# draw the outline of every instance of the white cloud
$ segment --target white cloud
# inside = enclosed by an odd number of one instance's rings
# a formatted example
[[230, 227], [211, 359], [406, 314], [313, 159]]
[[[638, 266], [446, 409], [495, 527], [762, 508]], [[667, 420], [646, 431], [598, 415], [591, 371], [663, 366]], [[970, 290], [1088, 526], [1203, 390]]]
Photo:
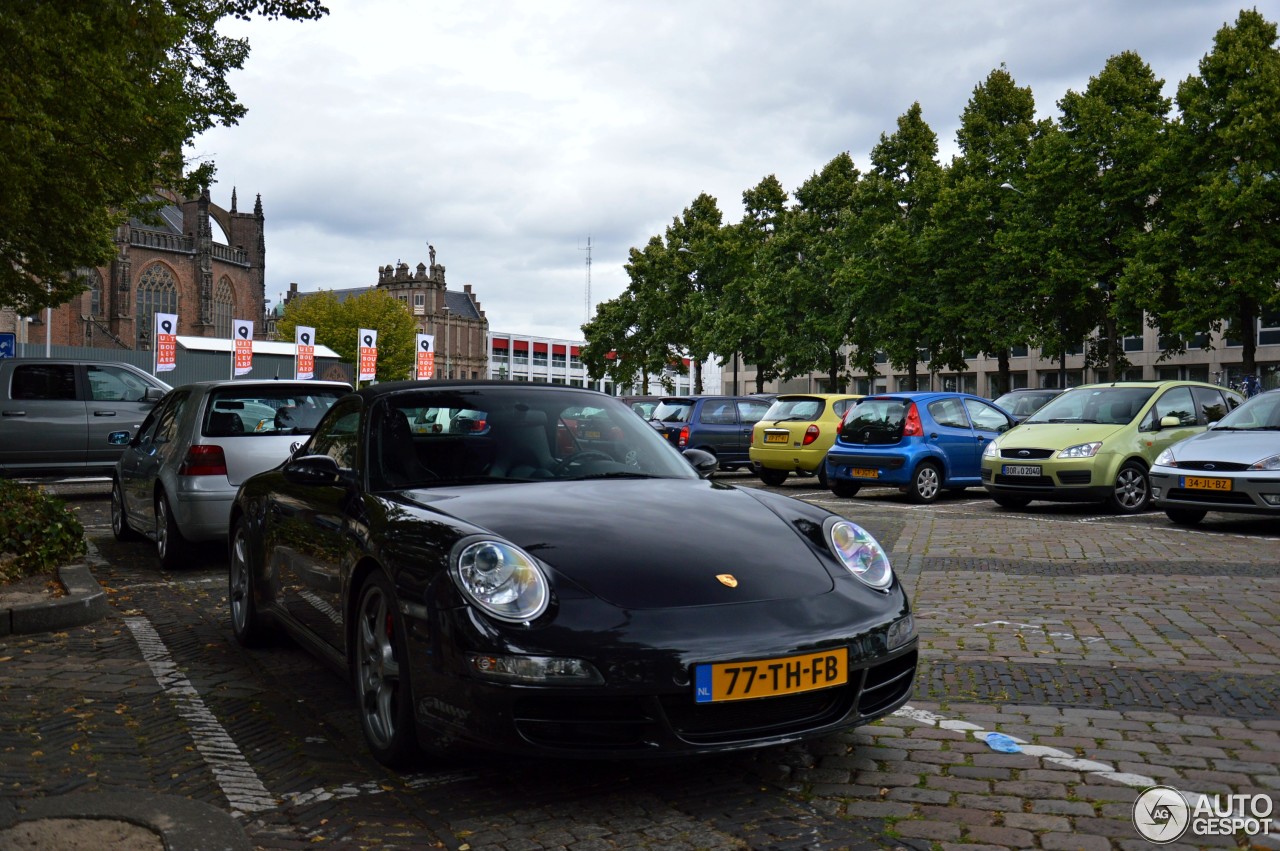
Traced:
[[1234, 21], [1242, 6], [1209, 0], [1032, 2], [844, 2], [739, 0], [578, 2], [330, 0], [331, 15], [318, 22], [263, 21], [228, 24], [227, 33], [249, 38], [253, 52], [231, 83], [250, 112], [238, 126], [215, 129], [197, 140], [191, 154], [217, 161], [216, 203], [227, 205], [234, 185], [244, 211], [260, 193], [266, 218], [267, 296], [275, 299], [295, 280], [304, 291], [373, 284], [380, 264], [426, 262], [428, 241], [435, 246], [453, 289], [471, 283], [495, 330], [577, 338], [586, 315], [586, 243], [592, 237], [592, 301], [610, 299], [626, 288], [626, 252], [660, 233], [701, 191], [716, 196], [728, 222], [740, 217], [742, 192], [774, 173], [789, 191], [844, 150], [864, 169], [872, 146], [916, 100], [936, 133], [944, 161], [954, 154], [957, 119], [977, 84], [1003, 62], [1019, 85], [1032, 86], [1040, 115], [1052, 115], [1067, 89], [1081, 90], [1114, 53], [1135, 50], [1166, 83], [1166, 94], [1195, 69], [1221, 26]]

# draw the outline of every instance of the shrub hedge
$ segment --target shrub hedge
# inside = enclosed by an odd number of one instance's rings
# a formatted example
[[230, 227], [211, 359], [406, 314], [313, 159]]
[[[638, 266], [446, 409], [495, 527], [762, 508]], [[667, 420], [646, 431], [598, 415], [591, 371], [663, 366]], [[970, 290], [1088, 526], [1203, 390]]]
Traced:
[[77, 517], [67, 510], [63, 501], [45, 493], [37, 487], [0, 478], [0, 582], [7, 582], [38, 574], [53, 573], [59, 566], [72, 563], [86, 552], [83, 526]]

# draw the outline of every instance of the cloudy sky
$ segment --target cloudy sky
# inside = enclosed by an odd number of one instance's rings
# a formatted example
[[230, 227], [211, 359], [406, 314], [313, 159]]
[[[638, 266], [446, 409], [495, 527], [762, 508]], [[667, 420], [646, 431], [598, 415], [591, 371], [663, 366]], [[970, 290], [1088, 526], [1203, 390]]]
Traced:
[[[579, 339], [588, 311], [587, 239], [591, 239], [590, 306], [624, 291], [627, 253], [662, 231], [702, 191], [716, 198], [727, 222], [740, 218], [742, 192], [774, 173], [789, 192], [844, 150], [865, 170], [870, 150], [916, 100], [938, 137], [942, 161], [954, 155], [958, 118], [976, 86], [1003, 62], [1019, 85], [1032, 87], [1040, 116], [1057, 115], [1056, 103], [1067, 90], [1081, 91], [1114, 53], [1135, 50], [1165, 82], [1169, 97], [1212, 47], [1213, 38], [1246, 4], [1211, 0], [1029, 0], [856, 2], [852, 0], [582, 0], [326, 0], [331, 14], [318, 22], [266, 21], [228, 24], [226, 33], [250, 39], [251, 57], [230, 81], [249, 113], [237, 126], [216, 129], [197, 139], [189, 155], [218, 164], [213, 201], [227, 207], [234, 186], [243, 212], [261, 195], [266, 219], [267, 295], [274, 302], [296, 281], [303, 291], [372, 285], [382, 264], [428, 262], [428, 243], [434, 246], [452, 290], [471, 283], [494, 331]], [[1280, 21], [1280, 1], [1266, 0], [1255, 5], [1270, 21]]]

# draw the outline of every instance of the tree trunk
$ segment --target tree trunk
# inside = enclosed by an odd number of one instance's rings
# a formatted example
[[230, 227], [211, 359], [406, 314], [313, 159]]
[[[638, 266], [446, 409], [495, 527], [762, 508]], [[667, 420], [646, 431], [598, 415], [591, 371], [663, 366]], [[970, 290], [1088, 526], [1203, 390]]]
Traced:
[[1006, 350], [1000, 352], [997, 357], [999, 381], [999, 392], [995, 395], [1000, 395], [1007, 392], [1011, 389], [1011, 374], [1009, 352]]

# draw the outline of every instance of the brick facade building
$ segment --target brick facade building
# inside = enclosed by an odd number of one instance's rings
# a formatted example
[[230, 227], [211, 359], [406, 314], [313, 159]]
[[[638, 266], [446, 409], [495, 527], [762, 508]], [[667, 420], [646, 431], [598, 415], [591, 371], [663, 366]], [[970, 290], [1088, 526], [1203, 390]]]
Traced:
[[[58, 345], [144, 350], [152, 348], [152, 323], [155, 312], [178, 314], [178, 335], [231, 338], [234, 318], [255, 321], [255, 336], [265, 337], [264, 311], [265, 253], [264, 220], [260, 195], [252, 213], [239, 213], [234, 189], [229, 210], [212, 203], [207, 192], [192, 200], [166, 192], [157, 193], [166, 202], [154, 223], [131, 219], [117, 229], [114, 239], [118, 253], [108, 266], [77, 270], [89, 289], [52, 311], [50, 327], [48, 310], [24, 320], [11, 310], [0, 312], [0, 331], [16, 331], [19, 342], [49, 342]], [[216, 223], [225, 242], [218, 240], [211, 222]]]
[[[376, 288], [384, 289], [403, 304], [414, 319], [418, 332], [435, 336], [436, 374], [438, 378], [483, 379], [489, 377], [489, 325], [485, 314], [469, 283], [460, 291], [451, 291], [447, 288], [444, 265], [437, 263], [434, 248], [430, 248], [430, 266], [420, 262], [412, 272], [405, 262], [378, 267], [378, 279], [374, 287], [359, 287], [330, 291], [340, 301]], [[297, 283], [291, 283], [280, 309], [292, 299], [308, 295], [299, 292]]]

